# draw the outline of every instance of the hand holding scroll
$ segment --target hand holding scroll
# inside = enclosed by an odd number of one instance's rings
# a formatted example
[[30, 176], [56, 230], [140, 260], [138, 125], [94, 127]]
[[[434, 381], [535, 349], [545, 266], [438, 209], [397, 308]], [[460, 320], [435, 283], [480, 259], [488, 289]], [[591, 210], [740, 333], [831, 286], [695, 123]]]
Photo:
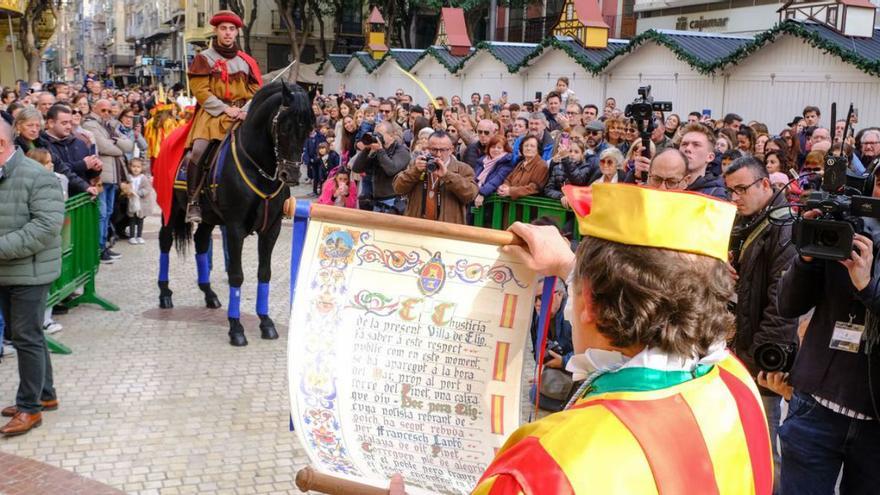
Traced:
[[508, 230], [522, 238], [527, 246], [515, 245], [508, 245], [501, 248], [504, 252], [520, 258], [528, 268], [547, 276], [557, 276], [564, 279], [568, 277], [575, 265], [575, 256], [571, 249], [569, 241], [564, 238], [555, 226], [538, 226], [516, 222], [510, 226]]

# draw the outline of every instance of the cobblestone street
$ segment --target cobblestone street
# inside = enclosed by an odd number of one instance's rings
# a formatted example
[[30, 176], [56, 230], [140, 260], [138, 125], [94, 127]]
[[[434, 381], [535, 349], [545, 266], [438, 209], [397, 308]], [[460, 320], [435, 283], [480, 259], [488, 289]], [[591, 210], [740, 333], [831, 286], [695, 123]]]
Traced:
[[[53, 337], [72, 348], [73, 355], [51, 355], [60, 405], [59, 410], [44, 413], [42, 426], [23, 436], [0, 440], [0, 494], [27, 493], [103, 493], [94, 488], [72, 489], [91, 479], [127, 493], [154, 494], [213, 493], [219, 494], [300, 493], [293, 483], [296, 471], [307, 464], [307, 458], [290, 429], [286, 358], [291, 223], [286, 221], [275, 250], [270, 311], [281, 336], [278, 341], [261, 341], [254, 309], [256, 294], [256, 236], [248, 237], [245, 246], [245, 281], [242, 291], [242, 314], [249, 346], [237, 349], [228, 345], [226, 309], [205, 310], [202, 295], [195, 283], [195, 263], [191, 252], [184, 258], [172, 253], [171, 280], [175, 309], [158, 310], [157, 268], [159, 216], [146, 219], [144, 245], [131, 245], [121, 240], [114, 249], [124, 256], [113, 264], [101, 266], [97, 284], [99, 294], [120, 306], [120, 312], [107, 312], [95, 306], [82, 306], [56, 318], [65, 328]], [[17, 360], [13, 357], [0, 363], [0, 402], [12, 405], [17, 384]], [[219, 230], [215, 234], [213, 286], [225, 304], [228, 298]], [[48, 464], [44, 471], [22, 478], [23, 471], [5, 453]], [[71, 472], [88, 480], [73, 478], [49, 465]], [[64, 490], [51, 490], [50, 486], [64, 486]]]

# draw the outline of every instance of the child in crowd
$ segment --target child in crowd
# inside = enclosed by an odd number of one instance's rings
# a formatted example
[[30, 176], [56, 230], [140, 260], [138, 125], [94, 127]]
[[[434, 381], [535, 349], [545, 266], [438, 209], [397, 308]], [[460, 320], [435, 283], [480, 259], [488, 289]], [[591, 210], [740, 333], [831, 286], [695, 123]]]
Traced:
[[318, 145], [317, 152], [317, 156], [313, 158], [310, 167], [313, 171], [313, 196], [319, 196], [322, 190], [323, 185], [327, 179], [330, 171], [339, 166], [340, 162], [339, 156], [330, 146], [327, 142], [323, 142]]
[[64, 175], [54, 171], [54, 166], [51, 155], [46, 149], [36, 148], [27, 152], [26, 156], [40, 163], [48, 170], [54, 173], [59, 182], [65, 201], [68, 197], [68, 189], [69, 179]]
[[321, 196], [318, 201], [319, 204], [323, 204], [351, 208], [358, 208], [358, 194], [357, 187], [351, 180], [351, 174], [349, 169], [344, 167], [339, 167], [332, 171], [330, 177], [324, 182]]
[[[42, 165], [48, 170], [53, 172], [59, 180], [59, 186], [62, 190], [63, 195], [66, 201], [68, 194], [68, 178], [62, 174], [54, 172], [54, 168], [51, 155], [47, 150], [40, 148], [34, 148], [27, 152], [26, 156], [36, 161]], [[43, 331], [48, 334], [53, 334], [62, 330], [63, 326], [52, 319], [52, 307], [47, 305], [44, 315]]]
[[135, 158], [130, 161], [129, 167], [130, 183], [130, 192], [128, 200], [129, 234], [129, 244], [144, 244], [144, 239], [142, 238], [143, 224], [143, 220], [149, 213], [149, 196], [152, 191], [150, 179], [143, 174], [144, 164], [144, 160], [139, 158]]

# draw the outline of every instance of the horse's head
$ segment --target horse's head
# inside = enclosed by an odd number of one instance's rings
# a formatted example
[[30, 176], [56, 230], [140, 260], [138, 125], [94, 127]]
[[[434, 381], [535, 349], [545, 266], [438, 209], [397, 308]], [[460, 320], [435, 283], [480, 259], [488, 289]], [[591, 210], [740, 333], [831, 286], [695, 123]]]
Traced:
[[315, 126], [315, 120], [307, 93], [300, 87], [294, 84], [291, 90], [287, 83], [281, 82], [281, 105], [274, 113], [270, 129], [273, 141], [277, 170], [277, 177], [285, 183], [291, 185], [299, 184], [302, 153], [309, 135]]

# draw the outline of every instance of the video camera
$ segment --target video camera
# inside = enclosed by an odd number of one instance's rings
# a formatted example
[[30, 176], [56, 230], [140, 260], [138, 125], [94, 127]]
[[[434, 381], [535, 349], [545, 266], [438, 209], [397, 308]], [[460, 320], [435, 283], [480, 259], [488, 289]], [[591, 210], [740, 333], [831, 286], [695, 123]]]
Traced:
[[[825, 260], [842, 260], [850, 258], [853, 247], [853, 238], [856, 233], [863, 234], [865, 230], [863, 217], [880, 218], [880, 199], [858, 195], [862, 191], [857, 188], [847, 187], [848, 177], [848, 161], [842, 149], [836, 153], [829, 151], [825, 158], [824, 174], [821, 180], [821, 190], [810, 193], [802, 211], [818, 210], [822, 212], [820, 217], [815, 219], [807, 219], [800, 216], [796, 219], [792, 229], [792, 239], [799, 254]], [[848, 134], [853, 108], [851, 103], [843, 135]], [[831, 121], [836, 123], [836, 102], [831, 107]], [[862, 178], [849, 176], [857, 182], [861, 182]], [[853, 190], [858, 191], [854, 196]]]
[[[635, 99], [633, 103], [627, 105], [625, 109], [625, 116], [634, 120], [639, 131], [642, 144], [642, 155], [646, 158], [650, 159], [650, 146], [651, 134], [655, 128], [654, 119], [654, 111], [668, 112], [672, 110], [672, 103], [668, 101], [655, 101], [651, 95], [651, 85], [639, 87], [638, 92], [639, 97]], [[636, 177], [640, 180], [645, 180], [647, 177]]]

